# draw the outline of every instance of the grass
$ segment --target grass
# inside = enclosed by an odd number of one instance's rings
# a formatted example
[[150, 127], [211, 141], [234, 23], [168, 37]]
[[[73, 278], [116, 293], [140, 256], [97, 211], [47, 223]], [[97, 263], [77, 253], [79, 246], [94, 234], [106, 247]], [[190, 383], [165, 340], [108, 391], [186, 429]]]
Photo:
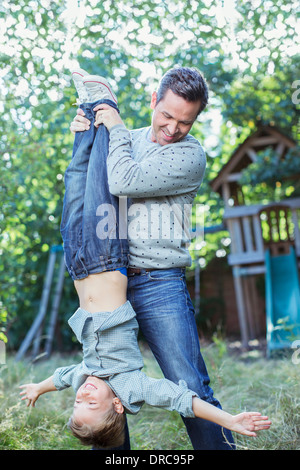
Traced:
[[[246, 410], [257, 410], [269, 415], [273, 424], [270, 430], [260, 433], [257, 438], [245, 438], [239, 435], [235, 435], [238, 450], [300, 450], [300, 415], [299, 364], [294, 364], [290, 356], [267, 360], [259, 349], [245, 353], [232, 351], [228, 343], [206, 345], [202, 351], [210, 374], [212, 386], [224, 409], [234, 414]], [[40, 381], [47, 377], [58, 367], [72, 363], [80, 358], [53, 356], [50, 360], [33, 365], [26, 362], [15, 362], [13, 358], [8, 357], [6, 365], [0, 366], [0, 450], [87, 450], [69, 433], [66, 424], [72, 409], [74, 394], [71, 389], [41, 396], [34, 408], [28, 408], [19, 398], [19, 384], [31, 381]], [[178, 414], [145, 406], [139, 414], [128, 418], [131, 438], [132, 450], [192, 450], [185, 428]], [[145, 373], [160, 378], [161, 373], [148, 348], [141, 346], [145, 362]]]

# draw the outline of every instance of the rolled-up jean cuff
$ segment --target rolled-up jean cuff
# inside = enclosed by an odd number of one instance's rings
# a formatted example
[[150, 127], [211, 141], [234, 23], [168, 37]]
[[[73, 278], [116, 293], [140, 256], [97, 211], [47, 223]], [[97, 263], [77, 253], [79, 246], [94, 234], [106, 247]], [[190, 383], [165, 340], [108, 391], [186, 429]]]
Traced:
[[115, 259], [111, 259], [98, 263], [93, 266], [89, 266], [87, 270], [85, 266], [81, 268], [76, 268], [76, 272], [73, 267], [67, 267], [68, 271], [73, 281], [78, 280], [84, 279], [89, 275], [103, 273], [101, 272], [113, 271], [128, 267], [128, 260], [129, 259], [126, 257]]

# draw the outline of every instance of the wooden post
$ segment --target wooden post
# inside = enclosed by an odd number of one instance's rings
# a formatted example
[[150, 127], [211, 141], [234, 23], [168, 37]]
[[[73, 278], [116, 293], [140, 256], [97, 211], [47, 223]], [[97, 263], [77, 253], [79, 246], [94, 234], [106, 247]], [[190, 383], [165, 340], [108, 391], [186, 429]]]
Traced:
[[244, 301], [242, 279], [240, 274], [240, 270], [238, 266], [233, 266], [233, 275], [236, 297], [238, 311], [239, 321], [241, 333], [242, 346], [246, 348], [248, 347], [249, 337], [246, 312]]

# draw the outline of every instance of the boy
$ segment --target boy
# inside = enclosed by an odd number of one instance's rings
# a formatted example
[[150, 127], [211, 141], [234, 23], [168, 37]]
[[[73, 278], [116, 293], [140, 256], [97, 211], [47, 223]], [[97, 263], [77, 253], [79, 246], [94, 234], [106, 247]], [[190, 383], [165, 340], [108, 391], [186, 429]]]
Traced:
[[79, 298], [80, 307], [70, 319], [69, 324], [83, 347], [83, 361], [79, 364], [57, 369], [51, 377], [38, 384], [24, 384], [21, 394], [33, 407], [40, 394], [72, 386], [76, 392], [73, 414], [69, 423], [72, 431], [84, 444], [104, 448], [120, 446], [124, 439], [125, 412], [137, 413], [145, 402], [151, 405], [177, 411], [185, 417], [199, 417], [216, 423], [228, 429], [250, 436], [256, 436], [255, 431], [269, 428], [271, 423], [268, 418], [256, 412], [233, 416], [199, 398], [197, 394], [189, 389], [183, 380], [177, 385], [166, 379], [160, 380], [149, 378], [142, 372], [143, 362], [137, 343], [138, 324], [132, 306], [126, 299], [127, 280], [126, 273], [128, 250], [127, 240], [120, 235], [122, 222], [117, 198], [109, 193], [107, 180], [106, 159], [108, 152], [108, 132], [104, 125], [94, 126], [96, 116], [93, 109], [101, 104], [117, 109], [117, 100], [106, 80], [97, 76], [89, 76], [80, 69], [72, 74], [82, 107], [92, 124], [86, 132], [76, 133], [75, 137], [72, 160], [66, 172], [65, 179], [66, 188], [61, 227], [67, 268], [74, 282]]

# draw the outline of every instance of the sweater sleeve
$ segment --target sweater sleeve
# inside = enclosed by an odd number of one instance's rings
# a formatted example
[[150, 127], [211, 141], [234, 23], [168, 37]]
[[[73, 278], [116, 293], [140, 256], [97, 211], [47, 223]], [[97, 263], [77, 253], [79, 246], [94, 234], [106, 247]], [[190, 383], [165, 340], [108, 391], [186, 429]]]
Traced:
[[136, 198], [179, 195], [198, 190], [204, 176], [206, 161], [204, 152], [200, 144], [196, 139], [186, 140], [173, 144], [163, 146], [153, 143], [145, 145], [146, 158], [140, 159], [134, 159], [130, 132], [123, 126], [119, 125], [113, 127], [110, 132], [109, 153], [107, 163], [108, 180], [110, 192], [116, 196], [124, 196]]

